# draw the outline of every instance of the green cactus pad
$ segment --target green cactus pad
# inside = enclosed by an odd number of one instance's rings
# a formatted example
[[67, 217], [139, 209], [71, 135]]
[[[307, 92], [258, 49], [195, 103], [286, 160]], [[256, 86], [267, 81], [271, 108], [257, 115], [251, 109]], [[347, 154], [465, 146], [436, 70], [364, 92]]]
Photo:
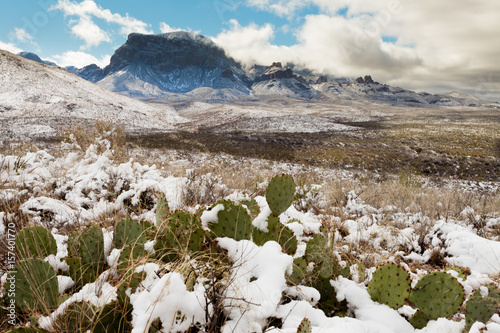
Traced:
[[67, 242], [68, 254], [69, 256], [74, 257], [79, 257], [80, 255], [80, 238], [83, 232], [83, 230], [74, 230], [69, 236], [69, 238]]
[[129, 298], [126, 292], [130, 287], [132, 293], [134, 293], [139, 286], [141, 285], [142, 281], [146, 278], [147, 274], [146, 272], [134, 272], [134, 270], [127, 270], [119, 282], [117, 290], [118, 301], [122, 307], [126, 307], [130, 302]]
[[205, 233], [202, 227], [199, 217], [184, 211], [176, 211], [169, 216], [159, 227], [156, 239], [155, 248], [158, 258], [167, 262], [174, 260], [177, 256], [187, 252], [193, 253], [201, 250], [205, 239]]
[[[12, 271], [8, 273], [8, 278], [14, 277], [8, 280], [7, 290], [15, 290], [14, 298], [16, 308], [26, 313], [31, 312], [42, 312], [46, 313], [50, 312], [57, 307], [59, 294], [58, 289], [58, 283], [56, 273], [50, 264], [38, 258], [28, 259], [20, 261]], [[13, 286], [11, 281], [15, 281]]]
[[469, 299], [466, 304], [466, 328], [468, 332], [472, 325], [476, 322], [480, 322], [485, 323], [489, 321], [492, 316], [500, 310], [500, 291], [496, 285], [487, 285], [489, 292], [487, 297], [482, 297], [480, 290], [476, 290]]
[[157, 225], [165, 221], [169, 214], [170, 210], [164, 194], [159, 194], [158, 196], [156, 210], [156, 219]]
[[381, 304], [385, 304], [394, 309], [398, 309], [403, 306], [410, 295], [411, 287], [411, 283], [409, 273], [401, 267], [392, 263], [388, 263], [378, 267], [368, 285], [368, 292], [373, 300]]
[[297, 332], [298, 333], [310, 333], [312, 332], [312, 328], [310, 320], [306, 318], [304, 318], [298, 327]]
[[92, 333], [107, 333], [111, 332], [116, 333], [122, 333], [131, 332], [132, 328], [131, 324], [132, 316], [131, 314], [132, 310], [131, 308], [127, 309], [122, 308], [118, 302], [114, 301], [97, 310], [97, 312], [94, 321]]
[[45, 228], [41, 226], [29, 226], [22, 229], [17, 235], [15, 242], [16, 248], [19, 254], [20, 259], [29, 258], [45, 258], [52, 254], [57, 255], [57, 244], [52, 234]]
[[79, 249], [81, 259], [84, 266], [89, 265], [95, 270], [99, 272], [103, 271], [105, 265], [104, 246], [104, 242], [103, 235], [101, 230], [98, 226], [94, 225], [83, 230], [82, 234], [79, 238]]
[[446, 271], [452, 270], [458, 273], [458, 277], [464, 279], [462, 280], [466, 280], [467, 277], [465, 273], [461, 267], [456, 266], [452, 266], [448, 268], [447, 267]]
[[127, 245], [144, 244], [146, 240], [143, 227], [137, 222], [130, 219], [121, 219], [116, 225], [114, 231], [114, 243], [116, 248], [120, 249]]
[[148, 257], [148, 253], [144, 249], [143, 245], [127, 245], [120, 254], [119, 259], [117, 266], [118, 273], [124, 273], [132, 266], [136, 263], [144, 258]]
[[288, 226], [284, 225], [279, 222], [279, 218], [275, 215], [270, 215], [268, 218], [268, 232], [261, 231], [259, 228], [254, 228], [252, 232], [252, 241], [256, 244], [260, 246], [264, 245], [267, 241], [275, 241], [279, 243], [284, 251], [288, 254], [292, 255], [296, 252], [298, 243], [297, 239], [292, 230]]
[[295, 258], [293, 262], [293, 269], [292, 273], [288, 278], [290, 282], [294, 285], [298, 285], [301, 284], [306, 276], [307, 270], [307, 261], [303, 258]]
[[463, 288], [456, 278], [444, 272], [433, 272], [426, 275], [420, 279], [412, 292], [410, 296], [410, 301], [424, 313], [432, 319], [436, 319], [440, 317], [450, 317], [458, 311], [464, 300], [464, 293]]
[[238, 241], [250, 238], [251, 232], [251, 224], [250, 217], [246, 209], [240, 205], [236, 205], [232, 202], [227, 200], [218, 202], [212, 206], [212, 208], [220, 204], [224, 205], [224, 209], [218, 212], [218, 223], [209, 223], [209, 227], [212, 232], [214, 237], [229, 237]]
[[92, 329], [95, 316], [97, 309], [93, 304], [83, 301], [78, 302], [74, 302], [69, 305], [60, 319], [63, 331], [68, 332], [85, 332]]
[[260, 207], [255, 199], [252, 198], [248, 200], [241, 201], [240, 204], [246, 206], [249, 212], [249, 213], [251, 220], [254, 220], [260, 213], [261, 212]]
[[91, 265], [83, 265], [80, 258], [73, 257], [69, 257], [64, 259], [69, 268], [69, 275], [74, 282], [76, 286], [80, 288], [84, 286], [85, 284], [93, 282], [97, 279], [98, 275], [98, 271], [94, 269]]
[[426, 327], [428, 323], [428, 322], [433, 319], [429, 316], [425, 314], [420, 310], [416, 310], [418, 311], [410, 318], [410, 324], [416, 329], [422, 329]]
[[[329, 246], [327, 237], [323, 234], [319, 234], [307, 242], [305, 257], [308, 262], [314, 262], [315, 265], [313, 275], [319, 275], [320, 278], [327, 279], [332, 279], [340, 275], [342, 271], [334, 252], [331, 243]], [[349, 275], [349, 273], [346, 268], [343, 273]]]
[[285, 175], [273, 177], [268, 186], [266, 190], [266, 199], [269, 206], [272, 212], [277, 216], [278, 216], [288, 209], [292, 203], [294, 197], [295, 191], [295, 183], [293, 179], [290, 175]]

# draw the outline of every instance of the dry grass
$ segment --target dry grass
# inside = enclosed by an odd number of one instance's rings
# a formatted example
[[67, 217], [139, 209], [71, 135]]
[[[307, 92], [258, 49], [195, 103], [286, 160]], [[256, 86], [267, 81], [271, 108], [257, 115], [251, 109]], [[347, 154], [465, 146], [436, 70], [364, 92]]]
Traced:
[[128, 161], [129, 157], [128, 144], [127, 146], [124, 127], [121, 124], [103, 120], [96, 120], [92, 125], [81, 123], [73, 124], [64, 129], [62, 133], [62, 141], [76, 145], [82, 152], [86, 151], [90, 145], [94, 144], [101, 139], [105, 139], [109, 141], [111, 149], [113, 153], [113, 157], [116, 162], [123, 162]]

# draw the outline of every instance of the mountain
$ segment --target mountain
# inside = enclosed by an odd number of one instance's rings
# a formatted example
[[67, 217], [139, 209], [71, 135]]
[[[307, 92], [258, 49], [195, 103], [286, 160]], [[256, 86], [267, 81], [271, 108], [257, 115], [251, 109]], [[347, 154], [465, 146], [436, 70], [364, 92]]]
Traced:
[[311, 87], [306, 80], [302, 76], [295, 74], [291, 68], [284, 68], [280, 62], [274, 62], [270, 67], [254, 66], [249, 73], [254, 82], [252, 86], [252, 89], [255, 95], [267, 95], [307, 99], [311, 99], [319, 97], [320, 93]]
[[53, 62], [47, 61], [42, 60], [37, 54], [29, 52], [21, 52], [17, 54], [17, 55], [30, 60], [44, 64], [51, 66], [57, 66], [57, 64]]
[[377, 82], [369, 75], [355, 79], [337, 78], [330, 75], [317, 74], [306, 68], [300, 68], [290, 63], [286, 68], [278, 61], [269, 66], [255, 65], [244, 71], [241, 64], [226, 55], [225, 51], [208, 38], [189, 32], [173, 32], [164, 34], [152, 35], [133, 33], [128, 36], [127, 42], [115, 51], [108, 66], [102, 69], [93, 64], [80, 69], [72, 67], [68, 68], [73, 73], [108, 90], [136, 98], [171, 102], [188, 101], [228, 102], [241, 99], [269, 97], [292, 98], [306, 100], [324, 99], [366, 101], [376, 101], [392, 105], [413, 106], [483, 106], [498, 107], [498, 104], [490, 103], [462, 93], [437, 94], [421, 93]]
[[107, 119], [123, 123], [127, 130], [132, 131], [143, 129], [162, 130], [171, 130], [174, 124], [183, 121], [172, 108], [165, 106], [152, 106], [130, 98], [112, 93], [87, 81], [76, 76], [65, 69], [43, 65], [12, 54], [6, 51], [0, 50], [0, 137], [10, 139], [17, 138], [56, 135], [61, 127], [76, 121], [90, 121], [98, 119]]
[[93, 64], [80, 68], [81, 69], [72, 66], [68, 67], [66, 67], [67, 70], [79, 76], [84, 79], [93, 83], [95, 83], [101, 80], [105, 77], [107, 73], [105, 69], [103, 69], [98, 66], [94, 64]]
[[215, 89], [232, 89], [248, 94], [251, 83], [239, 63], [227, 56], [224, 51], [208, 38], [188, 32], [174, 32], [165, 34], [149, 35], [134, 33], [130, 34], [126, 43], [115, 51], [108, 66], [104, 69], [105, 77], [97, 82], [100, 86], [112, 91], [128, 94], [135, 97], [164, 97], [171, 93], [186, 93], [201, 87], [207, 87]]

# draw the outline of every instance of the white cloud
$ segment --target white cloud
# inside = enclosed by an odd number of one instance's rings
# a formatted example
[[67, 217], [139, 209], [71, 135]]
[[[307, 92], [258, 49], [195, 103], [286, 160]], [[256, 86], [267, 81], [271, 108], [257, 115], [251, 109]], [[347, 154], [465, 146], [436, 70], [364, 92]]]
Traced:
[[33, 43], [37, 44], [34, 41], [34, 37], [24, 30], [24, 29], [15, 27], [12, 33], [11, 32], [11, 37], [16, 40], [22, 43], [29, 43], [33, 44]]
[[13, 44], [11, 43], [7, 43], [0, 41], [0, 49], [5, 50], [12, 53], [16, 54], [23, 51], [23, 50], [17, 47]]
[[103, 42], [111, 42], [111, 39], [109, 35], [91, 20], [91, 18], [87, 16], [82, 16], [77, 24], [73, 25], [71, 28], [72, 33], [76, 36], [84, 40], [85, 42], [83, 49], [92, 47], [97, 46]]
[[50, 58], [46, 59], [57, 63], [60, 67], [74, 66], [78, 68], [81, 68], [91, 64], [95, 64], [102, 68], [106, 66], [110, 63], [111, 55], [104, 55], [99, 59], [90, 54], [84, 52], [78, 51], [68, 51], [60, 55], [54, 55]]
[[185, 29], [180, 28], [172, 27], [166, 23], [165, 22], [161, 22], [160, 25], [160, 29], [161, 33], [167, 33], [180, 31], [184, 31], [191, 32], [197, 34], [201, 33], [201, 30], [198, 30], [194, 31], [190, 28], [189, 27]]
[[124, 16], [117, 13], [113, 13], [108, 9], [104, 9], [96, 4], [93, 0], [85, 0], [79, 3], [69, 0], [58, 0], [57, 4], [49, 8], [52, 10], [61, 10], [65, 16], [78, 16], [77, 24], [70, 20], [72, 33], [76, 36], [84, 40], [86, 43], [83, 48], [87, 48], [98, 45], [103, 42], [111, 42], [110, 34], [99, 27], [93, 20], [93, 18], [101, 19], [108, 23], [116, 24], [120, 26], [120, 34], [125, 36], [132, 32], [145, 33], [153, 33], [149, 24], [129, 16], [129, 13]]
[[[316, 6], [320, 14], [306, 16], [299, 27], [292, 27], [298, 42], [288, 47], [273, 44], [272, 39], [274, 28], [269, 25], [257, 26], [253, 24], [244, 27], [233, 22], [228, 30], [224, 31], [215, 38], [234, 57], [248, 63], [254, 59], [263, 64], [279, 60], [293, 62], [327, 73], [352, 77], [370, 74], [377, 80], [413, 89], [443, 92], [447, 89], [462, 89], [469, 92], [484, 91], [480, 97], [500, 99], [500, 64], [497, 59], [500, 52], [500, 22], [497, 18], [500, 8], [500, 2], [496, 0], [464, 0], [459, 3], [430, 0], [413, 1], [409, 0], [338, 0], [334, 1], [328, 0], [245, 0], [246, 5], [281, 16], [288, 16], [290, 25], [297, 23], [293, 19], [307, 6]], [[396, 43], [383, 42], [383, 36], [395, 37]], [[346, 10], [342, 16], [337, 13], [342, 9]]]
[[288, 47], [278, 46], [271, 43], [274, 37], [274, 28], [271, 24], [267, 24], [260, 26], [253, 24], [246, 26], [242, 26], [234, 19], [229, 22], [231, 26], [230, 29], [224, 31], [212, 39], [219, 45], [225, 49], [231, 56], [241, 61], [246, 65], [261, 64], [269, 64], [275, 61], [285, 61], [284, 57], [287, 52]]
[[160, 29], [161, 33], [167, 33], [179, 31], [183, 31], [184, 30], [180, 28], [176, 28], [172, 27], [166, 23], [165, 22], [161, 22], [160, 25]]

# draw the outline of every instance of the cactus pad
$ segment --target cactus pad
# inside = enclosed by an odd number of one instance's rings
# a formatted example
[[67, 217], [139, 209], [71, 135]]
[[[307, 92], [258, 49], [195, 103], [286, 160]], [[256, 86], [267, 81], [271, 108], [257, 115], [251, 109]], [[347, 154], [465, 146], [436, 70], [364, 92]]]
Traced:
[[114, 231], [114, 243], [116, 248], [120, 249], [127, 245], [144, 244], [146, 240], [143, 227], [137, 222], [130, 219], [121, 219], [116, 225]]
[[159, 225], [159, 230], [155, 245], [155, 250], [160, 258], [167, 262], [174, 260], [177, 255], [188, 252], [197, 252], [201, 250], [204, 242], [205, 233], [202, 227], [200, 219], [197, 216], [184, 211], [176, 211], [169, 216], [163, 223]]
[[468, 332], [475, 321], [484, 323], [488, 322], [491, 317], [500, 310], [500, 290], [496, 286], [492, 285], [488, 285], [489, 292], [487, 297], [482, 297], [480, 290], [476, 290], [469, 299], [466, 304], [466, 328]]
[[69, 257], [64, 259], [69, 268], [69, 275], [74, 282], [77, 287], [83, 287], [85, 284], [93, 282], [98, 278], [98, 272], [89, 265], [83, 265], [80, 258], [73, 257]]
[[412, 292], [410, 296], [410, 301], [426, 315], [432, 319], [436, 319], [440, 317], [450, 317], [458, 311], [464, 300], [464, 293], [463, 288], [456, 278], [444, 272], [433, 272], [426, 275], [420, 279]]
[[24, 312], [48, 312], [57, 307], [58, 303], [58, 283], [56, 273], [50, 264], [38, 258], [21, 260], [12, 271], [8, 273], [9, 278], [13, 276], [15, 280], [15, 285], [11, 287], [12, 280], [8, 279], [8, 285], [7, 290], [15, 290], [14, 300], [16, 308]]
[[381, 304], [385, 304], [394, 309], [398, 309], [404, 305], [410, 294], [411, 284], [409, 273], [400, 266], [390, 263], [378, 267], [374, 273], [372, 279], [368, 285], [368, 292], [373, 300]]
[[220, 204], [224, 205], [224, 209], [218, 212], [218, 223], [209, 223], [209, 227], [215, 237], [229, 237], [238, 241], [250, 238], [251, 230], [251, 224], [250, 217], [246, 209], [240, 205], [236, 205], [232, 202], [227, 200], [218, 202], [211, 207], [214, 207]]
[[52, 234], [47, 229], [42, 226], [30, 226], [24, 228], [18, 233], [15, 241], [16, 249], [18, 250], [20, 258], [45, 258], [52, 254], [57, 255], [57, 244]]
[[104, 242], [103, 235], [101, 230], [98, 226], [94, 225], [83, 230], [82, 234], [79, 238], [79, 251], [83, 266], [89, 265], [95, 270], [99, 272], [103, 270], [105, 264], [104, 247]]
[[266, 190], [266, 199], [269, 206], [274, 215], [278, 216], [288, 209], [292, 203], [294, 197], [295, 191], [295, 183], [293, 179], [290, 175], [285, 175], [273, 177], [268, 186]]
[[256, 201], [255, 199], [251, 198], [252, 199], [245, 200], [240, 202], [240, 204], [245, 205], [248, 210], [251, 220], [254, 220], [260, 213], [261, 212], [260, 207]]
[[420, 310], [417, 310], [413, 316], [411, 318], [409, 322], [416, 329], [422, 329], [426, 327], [428, 323], [428, 322], [433, 319], [429, 316], [425, 314]]
[[306, 276], [307, 270], [307, 263], [305, 259], [303, 258], [295, 258], [293, 262], [293, 269], [292, 274], [288, 277], [290, 282], [294, 285], [298, 285], [302, 283], [302, 282]]
[[311, 333], [312, 331], [311, 323], [309, 319], [305, 318], [304, 318], [298, 327], [297, 332], [298, 333]]
[[254, 243], [260, 246], [264, 245], [267, 241], [275, 241], [279, 243], [284, 251], [288, 254], [293, 255], [296, 251], [298, 242], [296, 237], [293, 232], [288, 226], [284, 225], [279, 222], [279, 218], [275, 215], [270, 215], [268, 218], [268, 232], [264, 232], [257, 228], [254, 228], [252, 232], [252, 239]]
[[161, 223], [166, 220], [166, 219], [169, 214], [169, 207], [164, 194], [159, 194], [158, 196], [156, 210], [156, 219], [157, 225]]

